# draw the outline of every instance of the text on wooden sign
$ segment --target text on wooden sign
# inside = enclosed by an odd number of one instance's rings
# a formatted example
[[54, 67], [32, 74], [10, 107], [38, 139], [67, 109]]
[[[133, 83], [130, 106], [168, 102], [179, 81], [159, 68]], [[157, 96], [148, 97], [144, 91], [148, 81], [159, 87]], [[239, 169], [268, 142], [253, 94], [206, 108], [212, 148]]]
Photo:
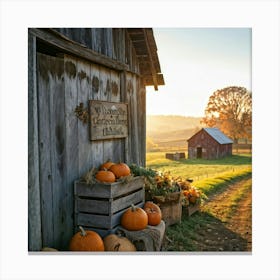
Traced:
[[124, 138], [128, 136], [127, 106], [127, 104], [123, 103], [112, 102], [92, 100], [89, 100], [90, 127], [90, 140], [97, 140], [117, 138]]

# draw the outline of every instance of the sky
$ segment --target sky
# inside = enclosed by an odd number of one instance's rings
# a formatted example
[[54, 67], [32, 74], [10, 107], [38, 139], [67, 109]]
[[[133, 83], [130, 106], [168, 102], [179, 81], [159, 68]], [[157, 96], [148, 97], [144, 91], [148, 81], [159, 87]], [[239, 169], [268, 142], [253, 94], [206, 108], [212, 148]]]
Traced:
[[251, 62], [252, 58], [251, 49], [252, 44], [251, 39], [251, 28], [153, 28], [154, 36], [156, 41], [161, 69], [165, 82], [165, 86], [159, 86], [156, 92], [153, 87], [147, 87], [147, 115], [178, 115], [199, 117], [204, 116], [204, 111], [207, 105], [208, 100], [214, 91], [230, 86], [242, 86], [251, 91]]

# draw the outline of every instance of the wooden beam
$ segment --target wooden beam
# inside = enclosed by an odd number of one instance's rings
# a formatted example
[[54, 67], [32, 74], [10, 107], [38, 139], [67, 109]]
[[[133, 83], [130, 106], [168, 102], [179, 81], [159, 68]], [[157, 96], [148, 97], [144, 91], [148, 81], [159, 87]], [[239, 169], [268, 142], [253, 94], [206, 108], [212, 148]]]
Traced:
[[150, 61], [152, 76], [153, 81], [154, 85], [154, 89], [157, 91], [158, 89], [157, 74], [155, 70], [155, 68], [152, 58], [151, 50], [150, 49], [148, 40], [146, 30], [144, 27], [143, 30], [145, 39], [148, 52], [149, 59]]
[[28, 251], [40, 251], [42, 247], [41, 217], [40, 185], [39, 170], [39, 155], [38, 120], [37, 90], [36, 69], [36, 38], [32, 34], [28, 33], [28, 110], [29, 108], [28, 115]]
[[67, 54], [71, 54], [76, 56], [90, 61], [119, 71], [128, 70], [128, 65], [120, 62], [116, 60], [109, 58], [103, 54], [97, 53], [76, 42], [69, 39], [58, 32], [54, 30], [47, 28], [43, 29], [31, 28], [29, 32], [41, 40], [58, 48]]

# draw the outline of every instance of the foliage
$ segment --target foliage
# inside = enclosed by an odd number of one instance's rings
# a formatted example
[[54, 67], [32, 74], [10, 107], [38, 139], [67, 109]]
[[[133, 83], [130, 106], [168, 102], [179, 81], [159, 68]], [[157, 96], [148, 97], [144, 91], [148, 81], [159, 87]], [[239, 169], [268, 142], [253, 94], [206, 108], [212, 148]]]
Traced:
[[170, 172], [163, 172], [154, 170], [150, 168], [146, 168], [132, 164], [130, 167], [131, 171], [134, 176], [144, 176], [145, 180], [145, 188], [146, 192], [150, 197], [162, 195], [166, 195], [166, 194], [175, 192], [180, 191], [180, 188], [175, 179], [171, 176]]
[[182, 191], [183, 195], [183, 199], [182, 201], [183, 205], [188, 206], [186, 205], [191, 205], [202, 204], [202, 203], [207, 197], [202, 191], [197, 188], [193, 186], [188, 187], [190, 188], [185, 189]]
[[131, 165], [130, 168], [132, 171], [133, 175], [138, 176], [145, 176], [145, 183], [146, 193], [149, 197], [153, 198], [155, 196], [165, 196], [171, 193], [178, 192], [182, 192], [183, 196], [183, 202], [185, 205], [194, 204], [200, 204], [206, 197], [202, 190], [200, 190], [190, 185], [187, 179], [183, 179], [180, 176], [176, 177], [172, 176], [170, 171], [163, 172], [154, 170], [153, 169], [140, 167], [136, 165]]
[[252, 94], [245, 87], [232, 86], [215, 91], [210, 97], [207, 106], [205, 110], [205, 116], [202, 120], [202, 124], [203, 123], [210, 127], [217, 127], [227, 135], [236, 141], [240, 138], [244, 138], [251, 139], [252, 129]]

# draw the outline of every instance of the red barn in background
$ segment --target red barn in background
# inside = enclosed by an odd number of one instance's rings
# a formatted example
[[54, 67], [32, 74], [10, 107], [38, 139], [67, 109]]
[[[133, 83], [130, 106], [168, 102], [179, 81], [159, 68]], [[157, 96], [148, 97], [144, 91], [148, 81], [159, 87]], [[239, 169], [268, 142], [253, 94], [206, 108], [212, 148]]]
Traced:
[[224, 157], [232, 154], [232, 147], [233, 141], [224, 134], [217, 128], [202, 128], [201, 130], [188, 139], [188, 158], [191, 159], [197, 158], [210, 159], [216, 159]]

